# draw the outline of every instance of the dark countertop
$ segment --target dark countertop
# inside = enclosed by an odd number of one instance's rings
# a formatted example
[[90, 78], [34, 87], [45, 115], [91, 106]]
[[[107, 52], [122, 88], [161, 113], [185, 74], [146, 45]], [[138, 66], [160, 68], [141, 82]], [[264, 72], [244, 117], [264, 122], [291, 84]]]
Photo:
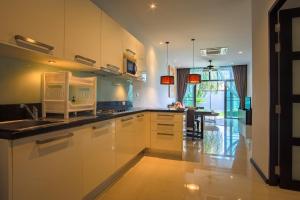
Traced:
[[67, 121], [59, 122], [46, 127], [38, 127], [34, 129], [31, 129], [19, 131], [12, 131], [0, 130], [0, 139], [6, 139], [13, 140], [32, 136], [37, 135], [43, 134], [55, 131], [58, 131], [66, 129], [73, 128], [92, 123], [108, 120], [126, 116], [128, 115], [135, 114], [143, 112], [160, 112], [179, 113], [183, 113], [186, 111], [182, 110], [174, 110], [159, 108], [134, 108], [128, 111], [111, 114], [100, 114], [96, 116], [92, 116], [73, 118]]

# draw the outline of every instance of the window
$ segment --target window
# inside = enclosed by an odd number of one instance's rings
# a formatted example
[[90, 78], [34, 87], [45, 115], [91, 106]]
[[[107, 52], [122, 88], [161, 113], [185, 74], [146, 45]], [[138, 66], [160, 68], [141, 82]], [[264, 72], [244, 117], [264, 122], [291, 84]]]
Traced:
[[223, 67], [217, 71], [204, 71], [200, 68], [195, 68], [191, 69], [190, 73], [196, 73], [201, 74], [202, 82], [196, 85], [188, 84], [186, 92], [184, 98], [183, 102], [185, 106], [194, 107], [203, 107], [207, 110], [212, 110], [219, 113], [221, 117], [229, 117], [233, 118], [238, 117], [239, 99], [236, 90], [233, 73], [231, 67]]

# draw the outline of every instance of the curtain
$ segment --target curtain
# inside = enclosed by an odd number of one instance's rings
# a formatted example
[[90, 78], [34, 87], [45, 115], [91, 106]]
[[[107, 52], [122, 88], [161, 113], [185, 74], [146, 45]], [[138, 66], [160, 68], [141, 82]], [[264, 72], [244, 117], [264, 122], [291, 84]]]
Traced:
[[187, 77], [190, 72], [190, 69], [188, 68], [180, 68], [178, 69], [177, 70], [177, 100], [182, 103], [183, 103], [183, 99], [187, 88]]
[[238, 94], [240, 99], [240, 109], [245, 109], [245, 99], [247, 91], [247, 65], [237, 65], [232, 67], [233, 71], [234, 78], [237, 91]]

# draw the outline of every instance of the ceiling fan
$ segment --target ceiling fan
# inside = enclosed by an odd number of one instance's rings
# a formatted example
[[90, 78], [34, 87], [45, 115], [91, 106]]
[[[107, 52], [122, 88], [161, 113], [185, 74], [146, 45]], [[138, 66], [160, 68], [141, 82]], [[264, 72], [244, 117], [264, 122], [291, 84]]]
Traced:
[[218, 71], [218, 68], [212, 65], [212, 60], [209, 60], [210, 64], [206, 67], [203, 68], [203, 71], [209, 72], [214, 71]]

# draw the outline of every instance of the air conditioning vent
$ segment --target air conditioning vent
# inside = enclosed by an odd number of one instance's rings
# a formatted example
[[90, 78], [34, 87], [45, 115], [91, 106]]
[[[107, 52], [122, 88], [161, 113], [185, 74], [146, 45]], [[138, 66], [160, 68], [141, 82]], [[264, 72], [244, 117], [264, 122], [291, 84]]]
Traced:
[[200, 51], [200, 55], [203, 56], [211, 56], [226, 55], [228, 50], [228, 48], [226, 47], [214, 47], [216, 48], [211, 48], [201, 49]]

